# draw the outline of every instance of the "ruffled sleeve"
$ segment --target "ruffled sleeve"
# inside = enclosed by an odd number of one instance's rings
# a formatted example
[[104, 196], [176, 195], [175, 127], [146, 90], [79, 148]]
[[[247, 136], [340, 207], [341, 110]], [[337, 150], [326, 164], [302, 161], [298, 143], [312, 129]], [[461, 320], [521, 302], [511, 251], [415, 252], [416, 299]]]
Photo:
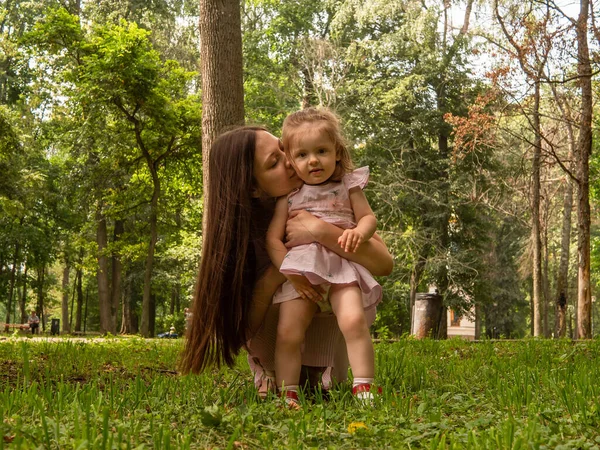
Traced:
[[367, 185], [369, 177], [369, 169], [368, 165], [363, 167], [359, 168], [350, 173], [345, 175], [342, 180], [347, 189], [349, 190], [354, 187], [360, 187], [362, 190]]

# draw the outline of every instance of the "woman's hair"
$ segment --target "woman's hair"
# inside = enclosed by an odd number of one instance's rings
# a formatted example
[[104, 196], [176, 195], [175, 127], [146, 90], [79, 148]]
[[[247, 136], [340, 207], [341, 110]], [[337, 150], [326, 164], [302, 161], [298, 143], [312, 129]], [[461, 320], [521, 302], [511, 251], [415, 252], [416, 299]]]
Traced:
[[254, 285], [257, 277], [256, 256], [251, 238], [253, 169], [257, 131], [265, 129], [258, 127], [241, 127], [222, 134], [213, 143], [209, 158], [209, 192], [207, 208], [205, 212], [206, 221], [201, 263], [194, 293], [192, 312], [187, 339], [179, 367], [183, 373], [199, 373], [211, 365], [219, 366], [223, 363], [231, 366], [245, 342]]
[[298, 111], [291, 114], [286, 117], [283, 123], [282, 134], [282, 142], [288, 159], [293, 163], [293, 159], [289, 153], [290, 144], [290, 140], [296, 130], [302, 125], [309, 123], [319, 127], [331, 140], [335, 144], [336, 154], [340, 159], [336, 164], [336, 169], [330, 179], [334, 181], [340, 181], [344, 175], [352, 171], [354, 167], [348, 149], [348, 144], [343, 136], [339, 117], [332, 111], [324, 107], [318, 108], [310, 107]]

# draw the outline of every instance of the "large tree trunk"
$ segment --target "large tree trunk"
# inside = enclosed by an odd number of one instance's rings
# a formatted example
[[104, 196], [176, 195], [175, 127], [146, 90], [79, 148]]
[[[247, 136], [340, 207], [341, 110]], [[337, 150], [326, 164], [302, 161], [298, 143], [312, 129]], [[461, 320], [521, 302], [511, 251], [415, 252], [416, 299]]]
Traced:
[[592, 74], [587, 36], [589, 9], [589, 0], [580, 0], [580, 12], [577, 24], [578, 64], [579, 85], [581, 86], [581, 115], [577, 154], [578, 202], [578, 280], [577, 329], [578, 339], [588, 339], [592, 337], [591, 328], [591, 295], [590, 272], [590, 227], [589, 178], [589, 160], [592, 148], [592, 87], [591, 78]]
[[98, 286], [98, 295], [100, 319], [100, 331], [105, 334], [110, 333], [115, 334], [116, 330], [111, 327], [111, 309], [109, 283], [109, 262], [106, 253], [107, 241], [108, 243], [106, 218], [102, 213], [100, 204], [96, 212], [97, 232], [98, 256], [98, 270], [97, 274]]
[[[113, 323], [115, 331], [117, 330], [117, 318], [121, 296], [122, 265], [120, 256], [117, 252], [113, 252], [112, 257], [112, 267], [111, 290], [111, 323]], [[120, 239], [120, 237], [124, 231], [124, 220], [116, 220], [114, 225], [113, 242], [115, 245]]]
[[243, 70], [242, 58], [241, 7], [239, 0], [200, 0], [200, 47], [202, 90], [202, 133], [203, 187], [205, 207], [209, 192], [209, 180], [208, 165], [210, 149], [216, 136], [222, 132], [224, 128], [233, 125], [240, 125], [244, 123]]
[[65, 265], [63, 269], [62, 286], [62, 302], [61, 306], [62, 330], [63, 333], [70, 333], [69, 308], [69, 285], [70, 267], [69, 262], [67, 257], [65, 255]]
[[540, 170], [541, 148], [540, 119], [540, 84], [538, 80], [535, 83], [534, 106], [532, 121], [535, 135], [533, 148], [531, 206], [532, 210], [532, 227], [531, 234], [533, 254], [532, 263], [533, 261], [533, 296], [532, 300], [533, 306], [533, 336], [537, 337], [542, 336], [542, 314], [541, 301], [543, 293], [542, 288], [542, 275], [541, 252], [542, 252], [540, 222]]
[[11, 319], [12, 303], [14, 294], [14, 290], [16, 277], [17, 265], [19, 261], [20, 245], [18, 241], [15, 246], [11, 271], [10, 280], [8, 301], [7, 306], [6, 318], [6, 322], [5, 332], [9, 332], [8, 324], [11, 323]]

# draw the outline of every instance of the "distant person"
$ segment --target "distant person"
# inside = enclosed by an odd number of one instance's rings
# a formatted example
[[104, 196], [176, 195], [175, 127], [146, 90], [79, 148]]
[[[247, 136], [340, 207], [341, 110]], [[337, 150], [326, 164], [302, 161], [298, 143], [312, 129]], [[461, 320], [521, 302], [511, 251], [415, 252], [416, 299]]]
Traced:
[[28, 321], [32, 334], [38, 334], [39, 330], [39, 326], [40, 320], [38, 316], [37, 315], [35, 310], [32, 310], [30, 315], [28, 319]]

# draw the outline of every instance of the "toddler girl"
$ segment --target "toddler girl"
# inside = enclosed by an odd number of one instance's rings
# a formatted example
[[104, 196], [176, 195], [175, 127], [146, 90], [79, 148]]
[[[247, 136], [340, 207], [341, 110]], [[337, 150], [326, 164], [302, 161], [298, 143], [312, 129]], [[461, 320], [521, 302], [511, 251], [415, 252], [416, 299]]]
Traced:
[[[372, 398], [371, 389], [374, 377], [374, 351], [364, 311], [375, 306], [381, 299], [381, 288], [364, 266], [351, 262], [317, 243], [298, 246], [288, 250], [284, 243], [286, 221], [291, 213], [298, 210], [307, 210], [317, 217], [345, 229], [338, 241], [341, 253], [355, 251], [364, 242], [369, 240], [376, 231], [376, 220], [362, 190], [368, 181], [369, 169], [365, 167], [353, 171], [350, 156], [341, 134], [338, 117], [327, 109], [308, 108], [289, 115], [284, 121], [282, 133], [283, 147], [297, 174], [305, 183], [301, 188], [279, 199], [267, 235], [267, 248], [272, 261], [288, 279], [274, 297], [274, 303], [281, 303], [275, 353], [276, 383], [284, 393], [287, 404], [295, 409], [299, 407], [297, 394], [301, 364], [301, 349], [306, 331], [315, 313], [332, 309], [345, 340], [350, 364], [354, 376], [353, 395], [369, 403]], [[322, 294], [328, 295], [328, 302]]]

